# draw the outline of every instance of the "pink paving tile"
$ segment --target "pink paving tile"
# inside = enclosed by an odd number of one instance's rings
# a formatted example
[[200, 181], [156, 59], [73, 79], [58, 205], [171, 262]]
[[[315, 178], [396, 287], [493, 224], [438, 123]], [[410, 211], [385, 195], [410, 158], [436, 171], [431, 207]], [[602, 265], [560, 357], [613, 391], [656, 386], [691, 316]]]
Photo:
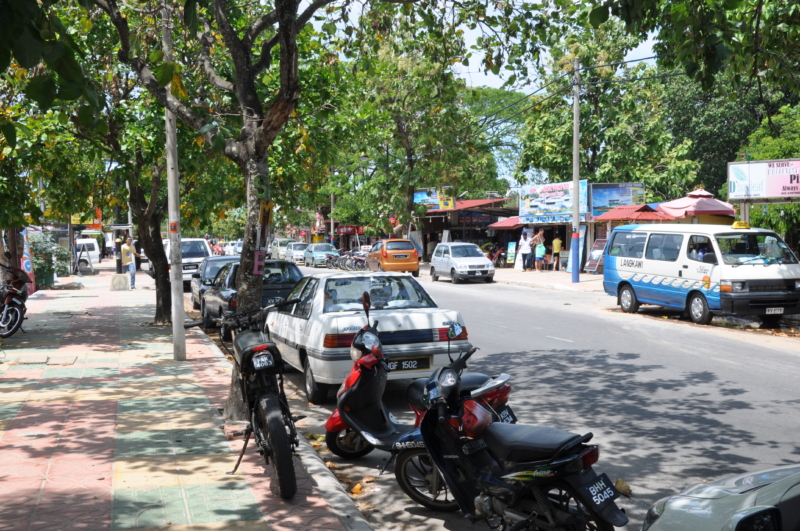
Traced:
[[120, 367], [120, 377], [139, 377], [156, 376], [157, 374], [154, 366], [132, 366], [128, 367]]
[[107, 463], [113, 463], [113, 448], [109, 448], [101, 452], [91, 454], [87, 454], [83, 452], [65, 450], [59, 447], [52, 455], [51, 467], [62, 466], [58, 463], [64, 462], [64, 467], [70, 466], [68, 462], [76, 462], [81, 464], [81, 466], [91, 466], [96, 464], [102, 468]]
[[38, 380], [44, 373], [44, 369], [30, 369], [26, 370], [20, 370], [8, 371], [2, 376], [0, 378], [5, 379], [21, 379]]
[[35, 417], [44, 418], [55, 418], [59, 416], [64, 416], [69, 410], [71, 406], [71, 402], [30, 402], [23, 405], [23, 406], [17, 414], [15, 418]]
[[63, 426], [63, 414], [59, 417], [39, 418], [35, 415], [13, 418], [6, 429], [6, 434], [13, 434], [20, 430], [24, 430], [25, 432], [29, 432], [34, 429], [39, 432], [46, 433], [50, 433], [57, 435]]
[[112, 498], [110, 489], [79, 491], [68, 494], [46, 494], [41, 497], [32, 518], [33, 528], [37, 529], [82, 530], [95, 530], [110, 529], [110, 522], [112, 507]]
[[90, 491], [94, 492], [112, 489], [112, 472], [106, 473], [97, 473], [93, 475], [75, 476], [60, 476], [48, 475], [44, 484], [43, 491], [46, 494], [70, 494], [76, 492], [83, 492]]
[[[12, 477], [2, 477], [4, 473], [0, 473], [0, 496], [3, 500], [21, 496], [34, 496], [39, 493], [41, 487], [44, 480], [44, 476], [34, 476], [22, 478]], [[0, 501], [0, 504], [4, 503]]]
[[30, 459], [48, 459], [53, 455], [54, 447], [34, 448], [29, 445], [25, 442], [16, 441], [12, 443], [0, 440], [0, 462], [1, 464], [3, 459], [8, 459], [8, 456], [21, 454]]

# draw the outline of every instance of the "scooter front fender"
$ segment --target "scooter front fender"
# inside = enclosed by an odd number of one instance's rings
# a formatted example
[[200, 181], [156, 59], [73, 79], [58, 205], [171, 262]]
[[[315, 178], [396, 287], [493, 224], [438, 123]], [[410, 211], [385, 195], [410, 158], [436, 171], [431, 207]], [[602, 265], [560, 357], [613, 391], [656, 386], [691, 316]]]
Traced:
[[333, 412], [329, 418], [326, 423], [326, 432], [337, 432], [348, 429], [350, 428], [341, 417], [341, 416], [337, 408]]

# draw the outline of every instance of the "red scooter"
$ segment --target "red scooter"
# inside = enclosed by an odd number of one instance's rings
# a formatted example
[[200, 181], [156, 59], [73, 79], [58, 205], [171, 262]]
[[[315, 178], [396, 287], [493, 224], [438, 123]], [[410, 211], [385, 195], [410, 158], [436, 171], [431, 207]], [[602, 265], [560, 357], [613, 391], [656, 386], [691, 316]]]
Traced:
[[[8, 284], [0, 285], [0, 338], [4, 339], [10, 337], [20, 328], [25, 317], [26, 309], [25, 303], [28, 297], [28, 285], [33, 282], [24, 270], [15, 267], [11, 267], [0, 264], [5, 269], [11, 273], [12, 277]], [[5, 254], [6, 258], [11, 259], [12, 255], [7, 251]]]
[[[368, 324], [356, 334], [351, 345], [350, 353], [354, 363], [352, 370], [337, 392], [337, 407], [326, 422], [326, 441], [329, 449], [337, 456], [353, 459], [364, 456], [376, 448], [393, 453], [387, 464], [391, 463], [398, 451], [409, 448], [424, 448], [418, 427], [427, 410], [422, 401], [427, 378], [416, 379], [406, 390], [406, 397], [415, 416], [415, 425], [398, 423], [382, 402], [389, 369], [377, 331], [378, 323], [377, 319], [372, 326]], [[508, 376], [502, 375], [496, 379], [501, 380], [503, 384], [480, 396], [479, 400], [488, 407], [495, 420], [510, 423], [516, 423], [516, 417], [506, 402], [512, 387], [506, 383]], [[493, 378], [479, 373], [468, 373], [461, 376], [460, 393], [465, 400], [471, 392], [483, 386]], [[370, 295], [365, 292], [362, 296], [362, 304], [369, 324]], [[448, 332], [448, 349], [449, 339], [461, 333], [461, 327], [455, 324]]]
[[495, 268], [504, 268], [506, 265], [506, 248], [497, 244], [495, 244], [490, 250], [487, 254], [487, 258], [495, 265]]

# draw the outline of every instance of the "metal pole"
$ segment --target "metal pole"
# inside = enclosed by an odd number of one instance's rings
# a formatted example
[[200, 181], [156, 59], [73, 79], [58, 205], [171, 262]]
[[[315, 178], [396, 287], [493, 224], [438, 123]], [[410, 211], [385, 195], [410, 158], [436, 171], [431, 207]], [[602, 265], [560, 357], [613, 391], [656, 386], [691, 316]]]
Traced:
[[331, 238], [330, 244], [334, 245], [335, 240], [334, 233], [334, 220], [332, 216], [332, 212], [334, 208], [334, 193], [331, 193], [331, 212], [330, 216]]
[[576, 55], [574, 62], [573, 105], [573, 192], [572, 235], [570, 257], [572, 261], [572, 283], [579, 283], [580, 254], [579, 250], [580, 240], [579, 230], [580, 224], [579, 210], [580, 204], [580, 127], [579, 123], [580, 117], [580, 75], [579, 70], [580, 66], [579, 59]]
[[[176, 120], [175, 116], [169, 109], [165, 109], [166, 151], [168, 191], [168, 233], [170, 244], [170, 257], [171, 299], [174, 359], [178, 361], [186, 361], [185, 331], [183, 327], [184, 322], [182, 257], [181, 250], [180, 225], [180, 207]], [[162, 12], [162, 49], [165, 61], [171, 61], [172, 39], [170, 24], [171, 15], [169, 5], [165, 0]]]

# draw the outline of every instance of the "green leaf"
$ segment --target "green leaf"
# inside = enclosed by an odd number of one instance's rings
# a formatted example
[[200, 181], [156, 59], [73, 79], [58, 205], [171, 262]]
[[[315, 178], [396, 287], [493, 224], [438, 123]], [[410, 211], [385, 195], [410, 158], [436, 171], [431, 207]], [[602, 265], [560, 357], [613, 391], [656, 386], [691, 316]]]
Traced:
[[164, 55], [163, 51], [159, 50], [155, 50], [150, 53], [149, 56], [150, 61], [154, 63], [160, 62], [163, 59]]
[[599, 5], [592, 9], [589, 16], [590, 22], [595, 29], [608, 20], [609, 16], [609, 9], [607, 5]]
[[217, 133], [212, 138], [212, 150], [219, 152], [223, 151], [225, 147], [226, 141], [225, 137], [221, 134]]
[[57, 61], [47, 65], [54, 69], [64, 80], [75, 82], [83, 83], [84, 81], [83, 71], [79, 63], [76, 61], [71, 52], [66, 51]]
[[13, 150], [16, 146], [16, 131], [15, 127], [13, 123], [8, 122], [0, 125], [0, 132], [2, 132], [5, 137], [7, 143]]
[[336, 27], [335, 23], [331, 22], [326, 23], [322, 25], [322, 30], [326, 32], [327, 34], [332, 35], [336, 32]]
[[86, 105], [82, 105], [78, 110], [78, 118], [79, 122], [85, 125], [91, 125], [94, 120], [94, 115], [92, 107]]
[[57, 87], [53, 79], [47, 75], [41, 75], [33, 78], [25, 88], [26, 96], [30, 99], [37, 102], [41, 110], [46, 110], [50, 108], [56, 96]]
[[215, 128], [216, 127], [215, 124], [208, 124], [204, 126], [198, 131], [200, 134], [204, 134], [209, 131]]
[[131, 32], [129, 39], [129, 46], [130, 54], [134, 57], [138, 57], [141, 53], [141, 42], [137, 34]]
[[155, 68], [153, 72], [160, 87], [166, 87], [172, 80], [172, 76], [176, 69], [175, 63], [171, 62], [167, 62], [162, 64]]
[[49, 42], [45, 44], [43, 55], [45, 62], [49, 65], [53, 64], [56, 61], [64, 54], [65, 48], [63, 44], [56, 42]]
[[79, 4], [88, 12], [94, 7], [94, 3], [93, 0], [78, 0]]
[[184, 22], [187, 28], [190, 38], [195, 39], [198, 32], [199, 26], [197, 7], [197, 0], [186, 0], [184, 7]]
[[81, 97], [83, 93], [83, 87], [79, 83], [71, 82], [61, 82], [59, 88], [57, 98], [63, 101], [73, 101]]
[[29, 69], [39, 64], [44, 50], [44, 43], [38, 35], [36, 35], [26, 24], [22, 32], [13, 45], [13, 51], [14, 57], [22, 67]]

